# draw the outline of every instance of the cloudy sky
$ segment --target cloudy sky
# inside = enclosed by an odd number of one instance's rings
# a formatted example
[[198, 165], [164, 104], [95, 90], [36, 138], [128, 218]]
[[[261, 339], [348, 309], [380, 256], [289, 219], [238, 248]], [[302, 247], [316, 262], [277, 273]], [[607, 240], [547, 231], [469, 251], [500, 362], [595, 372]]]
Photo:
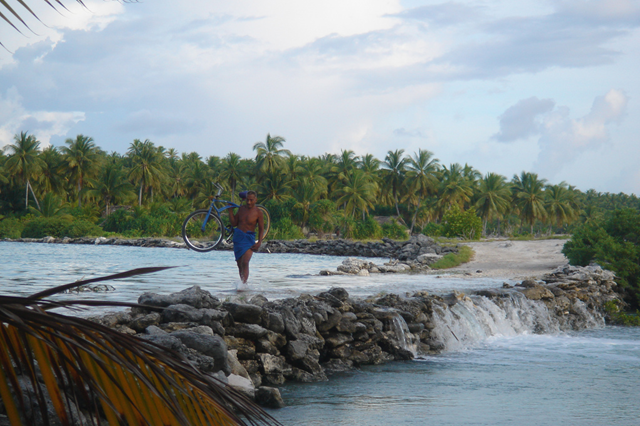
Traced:
[[33, 32], [18, 33], [0, 21], [0, 81], [0, 147], [12, 142], [13, 134], [28, 130], [44, 144], [60, 145], [79, 134], [90, 135], [103, 150], [124, 153], [135, 137], [184, 152], [223, 156], [231, 152], [252, 158], [252, 145], [270, 133], [286, 138], [285, 147], [296, 153], [313, 156], [347, 149], [384, 159], [388, 150], [403, 149], [408, 154], [427, 148], [445, 165], [467, 162], [483, 173], [498, 172], [510, 178], [522, 171], [534, 171], [553, 184], [564, 180], [580, 189], [640, 194], [640, 0], [479, 1], [361, 0], [285, 0], [189, 1], [150, 0], [126, 5], [116, 1], [87, 0], [88, 11], [72, 3], [62, 15], [43, 7], [34, 8], [46, 26], [32, 19], [27, 20]]

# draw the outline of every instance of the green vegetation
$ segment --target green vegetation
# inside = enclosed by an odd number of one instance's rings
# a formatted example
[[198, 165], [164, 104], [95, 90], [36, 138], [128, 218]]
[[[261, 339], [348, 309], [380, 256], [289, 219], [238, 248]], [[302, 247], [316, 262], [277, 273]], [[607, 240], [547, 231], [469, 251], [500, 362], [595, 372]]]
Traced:
[[474, 255], [474, 251], [469, 247], [464, 245], [459, 247], [458, 253], [451, 253], [447, 254], [441, 259], [434, 264], [430, 265], [432, 269], [449, 269], [460, 265], [468, 262], [472, 259]]
[[[0, 238], [15, 238], [50, 231], [56, 236], [105, 235], [176, 237], [185, 216], [194, 209], [208, 206], [216, 181], [224, 186], [223, 198], [237, 202], [240, 190], [253, 189], [272, 214], [274, 230], [269, 238], [300, 238], [312, 234], [322, 239], [327, 233], [357, 239], [408, 238], [409, 232], [452, 238], [474, 239], [486, 237], [532, 238], [571, 233], [575, 227], [600, 221], [605, 213], [621, 207], [640, 209], [640, 199], [622, 194], [601, 194], [591, 190], [584, 193], [565, 183], [551, 185], [534, 173], [522, 172], [511, 179], [494, 173], [483, 175], [468, 164], [442, 165], [432, 152], [422, 149], [410, 154], [402, 150], [388, 151], [383, 162], [370, 154], [359, 156], [350, 150], [314, 157], [296, 155], [285, 148], [285, 138], [270, 135], [253, 145], [255, 157], [243, 158], [234, 152], [203, 158], [197, 153], [178, 153], [175, 149], [158, 146], [148, 139], [132, 141], [126, 153], [104, 152], [92, 137], [81, 135], [66, 140], [64, 146], [41, 149], [39, 140], [27, 132], [20, 132], [0, 154], [0, 216]], [[95, 225], [68, 226], [66, 222], [85, 221]]]
[[594, 260], [604, 268], [615, 272], [617, 283], [622, 286], [632, 307], [636, 308], [640, 306], [640, 211], [633, 209], [619, 209], [608, 213], [602, 218], [590, 221], [575, 229], [571, 239], [564, 245], [563, 252], [571, 264], [585, 266]]
[[640, 326], [640, 310], [638, 310], [634, 313], [628, 313], [620, 310], [619, 304], [615, 301], [609, 301], [605, 303], [605, 311], [609, 317], [610, 323], [615, 325], [630, 326]]

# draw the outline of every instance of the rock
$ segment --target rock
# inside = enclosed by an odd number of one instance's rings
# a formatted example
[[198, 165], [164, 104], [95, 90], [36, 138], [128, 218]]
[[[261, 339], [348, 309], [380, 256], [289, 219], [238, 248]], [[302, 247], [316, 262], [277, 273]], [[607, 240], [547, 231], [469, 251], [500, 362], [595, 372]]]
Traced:
[[280, 393], [280, 392], [277, 388], [262, 386], [255, 390], [255, 401], [260, 405], [268, 408], [272, 408], [276, 409], [286, 407]]
[[250, 378], [243, 377], [232, 373], [227, 377], [227, 381], [228, 385], [246, 396], [250, 399], [255, 399], [255, 390], [252, 382]]
[[225, 330], [226, 334], [251, 340], [256, 340], [261, 338], [266, 335], [268, 330], [256, 324], [250, 324], [238, 323], [232, 327], [227, 327]]
[[166, 309], [162, 311], [162, 321], [166, 323], [171, 322], [194, 322], [199, 323], [203, 318], [204, 312], [190, 305], [182, 304], [177, 304], [175, 305], [169, 305]]
[[222, 305], [224, 309], [232, 315], [234, 321], [239, 322], [251, 324], [260, 324], [262, 316], [263, 309], [259, 306], [251, 304], [242, 304], [226, 302]]
[[142, 332], [150, 326], [159, 324], [162, 317], [160, 313], [154, 312], [134, 319], [129, 323], [129, 327], [137, 332]]
[[536, 286], [526, 288], [520, 291], [529, 299], [532, 300], [550, 299], [554, 299], [553, 293], [548, 289], [540, 285], [534, 285]]
[[179, 339], [184, 345], [212, 358], [214, 361], [216, 371], [221, 370], [227, 375], [230, 374], [231, 370], [228, 361], [227, 345], [221, 337], [217, 336], [210, 336], [183, 330], [171, 333], [170, 336]]

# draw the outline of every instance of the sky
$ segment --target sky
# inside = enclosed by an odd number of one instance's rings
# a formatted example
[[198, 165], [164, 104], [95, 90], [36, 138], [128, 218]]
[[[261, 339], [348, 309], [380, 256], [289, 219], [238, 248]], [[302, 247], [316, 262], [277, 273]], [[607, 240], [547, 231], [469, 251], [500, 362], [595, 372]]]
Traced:
[[357, 0], [282, 0], [190, 1], [146, 0], [137, 3], [85, 0], [87, 9], [67, 0], [68, 11], [57, 13], [38, 0], [30, 0], [42, 22], [27, 18], [30, 29], [19, 33], [0, 21], [0, 93], [0, 147], [8, 145], [21, 130], [33, 134], [45, 145], [64, 146], [66, 140], [80, 134], [91, 136], [104, 151], [125, 153], [135, 138], [182, 151], [223, 157], [232, 151], [245, 158], [254, 157], [253, 144], [264, 141], [268, 135], [285, 137], [284, 147], [296, 154], [314, 156], [351, 149], [358, 155], [370, 153], [382, 161], [390, 150], [403, 149], [409, 157], [420, 149], [432, 151], [442, 165], [465, 162], [484, 174], [495, 171], [510, 179], [523, 171], [534, 172], [553, 185], [564, 181], [583, 190], [640, 195], [640, 0], [481, 1]]

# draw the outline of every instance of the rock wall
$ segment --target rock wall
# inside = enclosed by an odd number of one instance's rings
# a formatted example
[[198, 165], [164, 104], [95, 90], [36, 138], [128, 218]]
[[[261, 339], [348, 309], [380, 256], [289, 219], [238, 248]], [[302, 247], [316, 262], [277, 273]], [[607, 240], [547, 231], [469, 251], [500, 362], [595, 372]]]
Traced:
[[[575, 330], [602, 325], [604, 316], [603, 306], [609, 300], [620, 300], [613, 274], [596, 266], [581, 268], [566, 266], [548, 275], [541, 282], [525, 281], [513, 287], [482, 291], [472, 294], [453, 293], [444, 297], [421, 292], [405, 297], [391, 294], [364, 300], [351, 298], [345, 289], [337, 288], [312, 296], [304, 294], [296, 298], [270, 301], [258, 294], [247, 300], [222, 301], [196, 286], [168, 295], [144, 293], [137, 302], [146, 306], [93, 319], [123, 332], [136, 335], [180, 352], [203, 371], [215, 373], [263, 404], [274, 406], [283, 405], [275, 386], [290, 380], [308, 382], [327, 380], [327, 375], [369, 364], [380, 364], [395, 360], [408, 360], [418, 356], [434, 354], [478, 341], [478, 327], [487, 335], [501, 332], [500, 327], [509, 327], [515, 332], [546, 332], [556, 330]], [[468, 323], [472, 321], [482, 322], [482, 328]]]

